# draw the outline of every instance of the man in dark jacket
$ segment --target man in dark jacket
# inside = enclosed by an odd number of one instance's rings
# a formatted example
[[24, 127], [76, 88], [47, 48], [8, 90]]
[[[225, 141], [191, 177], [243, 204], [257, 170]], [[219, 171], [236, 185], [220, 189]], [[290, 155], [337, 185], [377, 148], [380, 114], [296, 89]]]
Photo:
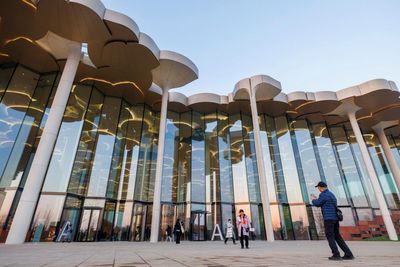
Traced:
[[[321, 207], [322, 212], [324, 221], [325, 231], [326, 237], [333, 254], [334, 255], [328, 258], [331, 260], [350, 260], [355, 259], [351, 251], [341, 236], [339, 230], [339, 221], [337, 213], [337, 200], [333, 193], [327, 189], [327, 184], [323, 182], [319, 182], [316, 188], [321, 192], [318, 199], [315, 195], [311, 195], [312, 204], [317, 207]], [[345, 254], [343, 257], [340, 257], [340, 253], [337, 246], [338, 244]]]

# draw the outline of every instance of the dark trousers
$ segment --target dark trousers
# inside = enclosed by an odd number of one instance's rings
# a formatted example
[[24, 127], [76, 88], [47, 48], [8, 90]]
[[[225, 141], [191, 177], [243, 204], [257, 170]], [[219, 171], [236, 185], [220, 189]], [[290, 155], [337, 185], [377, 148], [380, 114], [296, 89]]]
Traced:
[[351, 256], [353, 255], [351, 251], [341, 236], [339, 230], [339, 221], [333, 220], [325, 220], [324, 222], [326, 238], [327, 238], [328, 242], [332, 252], [333, 256], [340, 256], [340, 253], [337, 246], [338, 245], [345, 254], [345, 256]]
[[235, 245], [236, 241], [235, 243], [235, 238], [233, 237], [229, 238], [225, 238], [225, 241], [223, 242], [228, 243], [226, 242], [230, 239], [232, 239], [232, 240]]
[[250, 247], [249, 246], [249, 238], [248, 236], [243, 234], [243, 228], [241, 228], [241, 232], [240, 241], [241, 247], [244, 248], [244, 239], [245, 241], [246, 248]]
[[180, 244], [181, 232], [180, 231], [178, 232], [177, 230], [176, 235], [176, 244]]

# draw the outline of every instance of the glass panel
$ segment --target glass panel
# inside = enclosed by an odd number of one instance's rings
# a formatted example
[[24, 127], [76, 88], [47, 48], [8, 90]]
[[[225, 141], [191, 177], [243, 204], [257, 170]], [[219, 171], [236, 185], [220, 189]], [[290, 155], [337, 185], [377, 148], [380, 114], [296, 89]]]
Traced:
[[309, 224], [307, 211], [305, 205], [291, 205], [290, 207], [291, 219], [292, 217], [293, 230], [295, 237], [296, 240], [308, 240], [310, 239], [309, 232]]
[[391, 149], [391, 151], [395, 159], [397, 164], [399, 167], [400, 169], [400, 150], [396, 147], [395, 140], [393, 137], [394, 136], [389, 135], [388, 137], [387, 135], [387, 139]]
[[274, 119], [268, 116], [265, 116], [267, 133], [268, 137], [269, 148], [272, 161], [272, 169], [273, 171], [276, 194], [279, 203], [287, 203], [288, 201], [285, 186], [285, 181], [280, 154], [279, 146], [278, 141], [278, 135], [275, 127], [275, 123]]
[[[68, 221], [70, 222], [72, 226], [73, 232], [72, 236], [74, 237], [78, 232], [79, 234], [79, 221], [81, 213], [82, 202], [81, 199], [75, 198], [77, 197], [67, 196], [65, 203], [65, 208], [64, 206], [63, 214], [60, 221], [61, 223], [58, 229], [60, 232], [60, 228]], [[58, 234], [60, 234], [59, 231]]]
[[42, 191], [57, 192], [65, 192], [66, 190], [75, 156], [83, 123], [83, 120], [89, 99], [91, 88], [87, 86], [75, 86], [71, 92], [60, 128], [56, 142], [49, 165], [45, 179], [45, 182]]
[[354, 207], [367, 207], [368, 203], [364, 192], [363, 185], [361, 182], [358, 172], [356, 164], [353, 157], [352, 152], [348, 143], [346, 134], [343, 127], [333, 127], [329, 130], [331, 130], [332, 139], [339, 157], [339, 161], [341, 164], [343, 173], [347, 184]]
[[188, 186], [190, 182], [191, 170], [191, 142], [192, 130], [191, 123], [192, 119], [191, 112], [181, 113], [180, 120], [180, 127], [179, 132], [180, 134], [179, 138], [178, 157], [178, 168], [177, 197], [178, 202], [190, 201], [190, 186]]
[[69, 192], [81, 195], [85, 195], [87, 190], [88, 179], [89, 175], [88, 170], [94, 154], [96, 134], [101, 116], [101, 112], [103, 104], [103, 96], [97, 89], [93, 89], [82, 130], [78, 147], [73, 165], [71, 176], [68, 188], [68, 192]]
[[251, 225], [252, 229], [250, 229], [250, 238], [253, 240], [258, 239], [265, 240], [266, 236], [265, 237], [264, 219], [263, 214], [262, 205], [256, 205], [252, 204], [251, 206], [251, 210], [252, 220]]
[[289, 205], [285, 204], [284, 204], [280, 206], [281, 210], [280, 211], [281, 215], [281, 219], [283, 231], [283, 236], [285, 240], [293, 240], [295, 239], [294, 235], [294, 231], [292, 223], [291, 214]]
[[301, 163], [301, 169], [305, 184], [306, 188], [305, 193], [305, 198], [307, 202], [310, 202], [309, 195], [313, 194], [317, 195], [319, 193], [315, 186], [318, 182], [322, 180], [315, 153], [311, 135], [308, 126], [307, 121], [303, 120], [292, 121], [292, 127], [294, 131], [298, 153], [295, 158]]
[[0, 242], [5, 242], [7, 237], [8, 231], [11, 225], [12, 220], [11, 219], [17, 205], [19, 199], [18, 195], [20, 195], [17, 190], [13, 189], [8, 189], [0, 188], [0, 208], [1, 206], [0, 213]]
[[[142, 130], [143, 116], [144, 106], [135, 106], [128, 108], [130, 114], [129, 116], [128, 123], [126, 140], [122, 162], [121, 179], [123, 179], [122, 188], [120, 184], [118, 199], [134, 200], [134, 189], [136, 181], [137, 170], [139, 157], [140, 143], [141, 134]], [[120, 120], [121, 128], [124, 121]]]
[[[0, 174], [2, 174], [7, 163], [9, 156], [21, 127], [27, 110], [32, 99], [32, 96], [39, 77], [40, 76], [20, 66], [16, 70], [0, 104]], [[1, 182], [1, 187], [10, 186], [11, 178], [9, 178]]]
[[195, 202], [200, 202], [204, 203], [205, 201], [206, 186], [205, 185], [205, 127], [203, 118], [202, 114], [193, 111], [192, 116], [192, 152], [191, 165], [192, 169], [191, 174], [191, 200]]
[[[127, 134], [129, 122], [130, 114], [131, 114], [127, 104], [123, 101], [121, 108], [120, 118], [119, 118], [117, 134], [115, 140], [113, 152], [111, 159], [111, 165], [108, 180], [106, 196], [114, 199], [121, 198], [122, 189], [124, 180], [124, 169], [126, 165], [126, 156], [128, 151], [125, 150], [126, 146]], [[126, 198], [126, 184], [125, 186], [125, 200]], [[128, 180], [125, 181], [128, 183]]]
[[354, 159], [356, 163], [363, 182], [364, 187], [365, 191], [367, 194], [371, 207], [376, 208], [380, 207], [378, 205], [372, 185], [363, 160], [360, 149], [354, 134], [351, 129], [347, 129], [347, 131], [348, 139], [351, 145], [352, 150], [354, 154]]
[[[220, 171], [219, 174], [220, 180], [219, 184], [220, 196], [220, 201], [230, 203], [234, 202], [233, 189], [232, 177], [231, 160], [230, 147], [231, 147], [228, 122], [228, 117], [226, 114], [219, 112], [218, 115], [218, 153], [219, 167]], [[222, 221], [225, 222], [225, 220]]]
[[280, 209], [278, 205], [271, 205], [271, 209], [272, 225], [274, 233], [275, 240], [282, 240], [282, 234], [283, 229], [282, 229], [280, 213]]
[[53, 84], [55, 78], [55, 74], [50, 74], [52, 75], [41, 76], [32, 99], [32, 100], [26, 113], [8, 161], [4, 171], [0, 186], [5, 186], [9, 185], [14, 186], [18, 186], [25, 170], [33, 146], [36, 140], [36, 136], [38, 133], [40, 122], [44, 112]]
[[31, 241], [35, 242], [44, 241], [53, 241], [56, 237], [56, 231], [59, 226], [60, 222], [59, 220], [62, 212], [65, 199], [65, 196], [59, 195], [41, 195], [36, 211], [31, 228], [32, 233], [31, 236]]
[[277, 198], [275, 189], [275, 185], [273, 169], [273, 161], [271, 157], [270, 148], [271, 144], [270, 143], [271, 139], [270, 141], [271, 132], [267, 130], [266, 125], [264, 114], [259, 116], [260, 126], [260, 136], [262, 149], [263, 153], [263, 157], [265, 172], [267, 183], [267, 187], [269, 195], [269, 199], [270, 203], [277, 203]]
[[234, 191], [235, 203], [249, 202], [246, 168], [245, 161], [244, 144], [242, 136], [242, 122], [240, 117], [240, 113], [235, 115], [231, 115], [229, 119], [230, 126], [229, 131], [231, 143], [231, 153], [232, 175], [233, 179]]
[[179, 139], [179, 114], [172, 112], [168, 112], [166, 125], [165, 144], [167, 144], [164, 148], [163, 163], [162, 180], [161, 201], [168, 202], [176, 201], [176, 194], [177, 172], [178, 155]]
[[104, 197], [106, 192], [107, 183], [110, 170], [112, 156], [114, 145], [116, 131], [118, 123], [121, 101], [121, 99], [112, 97], [105, 97], [102, 113], [102, 118], [97, 133], [98, 131], [97, 141], [95, 147], [95, 153], [91, 170], [89, 187], [87, 195], [89, 196]]
[[102, 240], [109, 240], [113, 241], [115, 240], [115, 236], [113, 234], [113, 230], [114, 220], [116, 208], [116, 202], [108, 201], [106, 201], [104, 208], [103, 217], [101, 225], [101, 230], [99, 235], [99, 239]]
[[302, 203], [303, 201], [302, 193], [300, 188], [299, 177], [297, 171], [291, 140], [286, 117], [283, 116], [275, 118], [276, 128], [278, 139], [279, 148], [285, 181], [286, 189], [286, 193], [288, 197], [289, 203]]
[[341, 226], [355, 226], [355, 221], [353, 213], [353, 209], [351, 208], [346, 208], [342, 207], [340, 208], [343, 214], [343, 221], [341, 222], [340, 223]]
[[146, 107], [144, 113], [144, 117], [143, 122], [141, 139], [139, 156], [138, 163], [136, 179], [135, 194], [135, 200], [146, 201], [151, 201], [153, 196], [155, 173], [155, 167], [157, 156], [157, 143], [158, 131], [159, 119], [158, 115], [151, 111]]
[[128, 241], [130, 237], [130, 228], [131, 220], [132, 216], [133, 202], [119, 202], [117, 207], [117, 211], [115, 216], [114, 227], [114, 232], [115, 240], [122, 241]]
[[[219, 187], [219, 164], [217, 150], [218, 152], [217, 126], [217, 113], [213, 113], [205, 115], [205, 164], [206, 202], [209, 203], [217, 201], [219, 198], [219, 190], [217, 190]], [[212, 205], [208, 205], [209, 209], [207, 210], [212, 213], [211, 206]], [[213, 226], [209, 222], [207, 225], [209, 228]]]
[[399, 193], [395, 185], [391, 172], [389, 171], [387, 162], [380, 144], [378, 138], [373, 134], [365, 134], [364, 138], [367, 144], [368, 148], [370, 154], [383, 192], [389, 208], [399, 208], [400, 206]]
[[249, 201], [259, 203], [261, 203], [261, 199], [258, 173], [256, 156], [254, 140], [254, 135], [251, 117], [245, 114], [242, 114], [243, 131], [243, 139], [244, 143], [246, 164], [247, 178], [249, 194]]
[[340, 174], [332, 146], [328, 131], [325, 124], [320, 123], [312, 125], [313, 134], [314, 134], [321, 162], [325, 176], [328, 187], [335, 195], [337, 199], [339, 205], [348, 205], [348, 203], [345, 191]]
[[13, 66], [8, 66], [2, 65], [4, 66], [0, 66], [0, 101], [2, 97], [12, 76], [15, 69], [15, 67]]
[[175, 223], [177, 219], [176, 216], [176, 210], [174, 205], [168, 204], [163, 204], [161, 207], [161, 217], [160, 232], [161, 240], [163, 241], [167, 240], [167, 232], [169, 232], [170, 236], [172, 236]]

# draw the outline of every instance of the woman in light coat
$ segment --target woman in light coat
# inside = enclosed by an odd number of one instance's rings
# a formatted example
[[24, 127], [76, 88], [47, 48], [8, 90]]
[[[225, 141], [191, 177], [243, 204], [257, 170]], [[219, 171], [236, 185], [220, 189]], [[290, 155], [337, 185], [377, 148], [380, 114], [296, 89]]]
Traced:
[[227, 244], [228, 239], [232, 239], [234, 244], [236, 244], [234, 234], [234, 228], [232, 222], [231, 224], [231, 219], [228, 219], [227, 223], [225, 225], [225, 239], [224, 243]]
[[243, 209], [240, 209], [239, 214], [239, 215], [236, 222], [238, 231], [238, 235], [240, 239], [241, 247], [243, 250], [244, 246], [244, 242], [245, 240], [245, 245], [248, 250], [249, 246], [249, 238], [250, 226], [250, 222], [248, 218], [244, 213]]

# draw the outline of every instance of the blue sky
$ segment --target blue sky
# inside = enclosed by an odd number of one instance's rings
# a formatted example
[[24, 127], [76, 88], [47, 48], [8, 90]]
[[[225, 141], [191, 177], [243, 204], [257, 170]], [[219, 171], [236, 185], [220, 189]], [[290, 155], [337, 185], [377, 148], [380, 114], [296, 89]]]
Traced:
[[301, 91], [336, 90], [351, 86], [375, 78], [383, 78], [395, 81], [400, 85], [400, 1], [396, 0], [277, 0], [273, 1], [259, 0], [142, 0], [102, 0], [106, 7], [123, 13], [133, 18], [142, 32], [149, 34], [156, 42], [160, 49], [176, 51], [190, 58], [199, 67], [200, 79], [178, 90], [187, 95], [203, 92], [226, 94], [232, 91], [234, 84], [241, 79], [258, 74], [266, 74], [280, 81], [284, 92]]

